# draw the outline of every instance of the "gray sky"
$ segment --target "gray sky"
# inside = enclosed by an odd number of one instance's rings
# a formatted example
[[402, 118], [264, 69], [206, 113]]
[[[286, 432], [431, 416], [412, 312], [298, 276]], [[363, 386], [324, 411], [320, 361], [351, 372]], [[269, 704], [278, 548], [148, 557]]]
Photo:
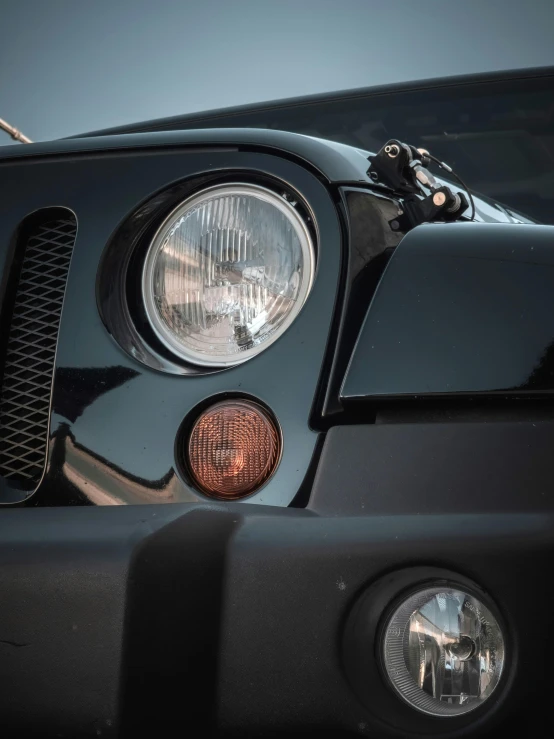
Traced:
[[[38, 141], [141, 120], [270, 99], [414, 79], [504, 69], [554, 64], [554, 0], [331, 0], [29, 0], [0, 0], [0, 115]], [[0, 131], [0, 146], [12, 141]]]

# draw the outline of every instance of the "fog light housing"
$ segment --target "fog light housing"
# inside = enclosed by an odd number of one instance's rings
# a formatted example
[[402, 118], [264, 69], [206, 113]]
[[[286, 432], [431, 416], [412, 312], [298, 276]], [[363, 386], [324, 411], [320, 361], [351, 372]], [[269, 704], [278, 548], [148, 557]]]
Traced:
[[412, 593], [399, 603], [386, 621], [382, 643], [382, 658], [385, 672], [394, 690], [412, 707], [424, 713], [439, 717], [457, 716], [476, 709], [490, 697], [500, 682], [505, 660], [505, 644], [501, 629], [491, 610], [473, 595], [462, 590], [440, 584], [435, 587], [429, 586]]
[[201, 414], [193, 425], [188, 442], [188, 467], [193, 480], [200, 491], [212, 497], [229, 500], [242, 498], [253, 494], [265, 484], [277, 468], [281, 454], [281, 437], [275, 420], [263, 407], [249, 400], [235, 399], [216, 403]]

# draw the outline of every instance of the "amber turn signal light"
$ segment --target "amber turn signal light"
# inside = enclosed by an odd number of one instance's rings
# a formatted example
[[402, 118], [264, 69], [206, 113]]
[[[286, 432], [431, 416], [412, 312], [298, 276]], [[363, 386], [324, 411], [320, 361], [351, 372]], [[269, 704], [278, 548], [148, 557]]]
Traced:
[[268, 412], [254, 402], [236, 399], [217, 403], [202, 413], [192, 427], [188, 445], [188, 467], [193, 480], [202, 492], [213, 497], [230, 500], [245, 497], [254, 493], [270, 478], [279, 463], [281, 452], [281, 438], [277, 425]]

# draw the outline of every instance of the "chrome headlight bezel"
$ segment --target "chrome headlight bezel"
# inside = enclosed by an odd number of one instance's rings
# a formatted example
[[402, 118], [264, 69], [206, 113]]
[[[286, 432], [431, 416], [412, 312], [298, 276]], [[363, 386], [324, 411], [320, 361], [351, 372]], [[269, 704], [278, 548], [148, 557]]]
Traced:
[[[257, 184], [233, 182], [203, 188], [183, 201], [170, 212], [161, 224], [151, 240], [143, 264], [141, 284], [143, 304], [148, 322], [156, 337], [164, 347], [181, 360], [196, 366], [214, 368], [222, 368], [235, 366], [255, 357], [270, 346], [282, 336], [297, 318], [310, 292], [314, 279], [316, 263], [316, 251], [314, 241], [306, 222], [293, 203], [270, 188]], [[172, 228], [188, 213], [214, 194], [222, 196], [237, 195], [257, 198], [274, 207], [287, 218], [298, 238], [303, 262], [303, 272], [296, 299], [292, 308], [279, 325], [258, 344], [242, 351], [233, 356], [212, 358], [185, 345], [161, 318], [154, 298], [154, 272], [160, 252], [172, 232]]]

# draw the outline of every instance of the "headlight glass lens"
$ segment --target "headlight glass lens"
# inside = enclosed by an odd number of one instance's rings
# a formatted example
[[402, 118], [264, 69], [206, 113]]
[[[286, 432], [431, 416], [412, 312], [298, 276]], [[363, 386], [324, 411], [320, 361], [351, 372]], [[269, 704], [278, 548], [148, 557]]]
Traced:
[[162, 224], [149, 249], [143, 271], [143, 295], [146, 312], [153, 330], [166, 347], [187, 361], [205, 366], [226, 366], [236, 364], [252, 357], [268, 346], [288, 328], [299, 312], [309, 292], [313, 279], [315, 256], [310, 234], [304, 222], [291, 203], [267, 189], [256, 185], [228, 185], [205, 190], [182, 204]]
[[407, 598], [392, 615], [385, 629], [383, 651], [385, 669], [393, 686], [403, 699], [420, 711], [436, 716], [453, 716], [463, 714], [476, 708], [489, 698], [498, 685], [503, 669], [505, 657], [504, 639], [499, 624], [489, 609], [470, 593], [443, 587], [425, 588]]

